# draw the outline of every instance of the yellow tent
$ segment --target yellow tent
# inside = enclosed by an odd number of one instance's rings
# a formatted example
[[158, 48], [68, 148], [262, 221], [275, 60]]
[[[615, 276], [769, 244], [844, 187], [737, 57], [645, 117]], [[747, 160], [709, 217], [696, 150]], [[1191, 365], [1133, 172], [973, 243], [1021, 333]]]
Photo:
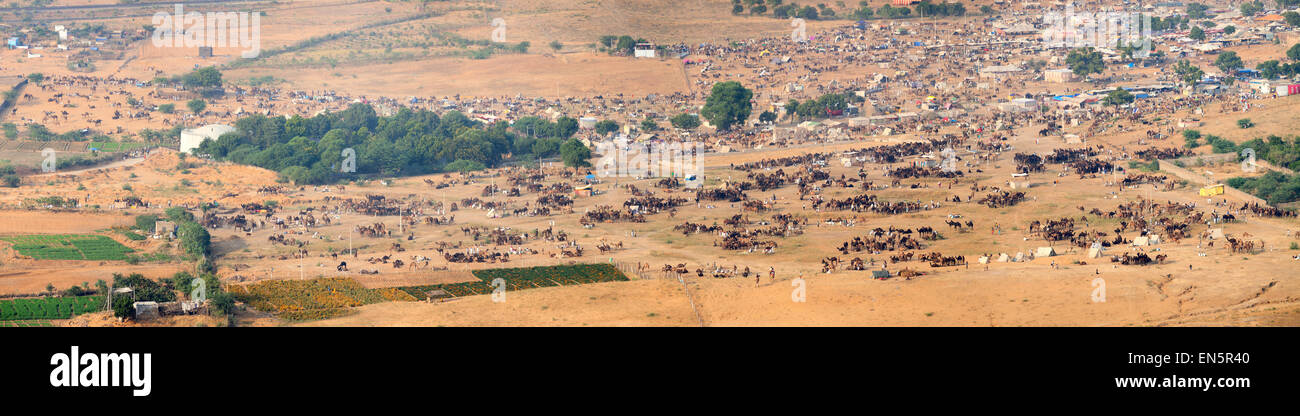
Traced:
[[1199, 191], [1199, 195], [1205, 197], [1210, 197], [1224, 194], [1225, 186], [1222, 184], [1216, 184], [1201, 188]]

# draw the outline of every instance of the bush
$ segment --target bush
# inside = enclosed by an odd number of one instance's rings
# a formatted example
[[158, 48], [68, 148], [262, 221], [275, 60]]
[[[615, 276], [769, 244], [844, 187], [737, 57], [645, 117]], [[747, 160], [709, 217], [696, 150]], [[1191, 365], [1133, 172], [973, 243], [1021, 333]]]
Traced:
[[134, 229], [136, 229], [152, 233], [155, 230], [158, 219], [157, 215], [148, 214], [136, 216]]
[[124, 318], [130, 318], [132, 315], [132, 304], [135, 302], [130, 297], [124, 296], [114, 297], [112, 306], [115, 317]]

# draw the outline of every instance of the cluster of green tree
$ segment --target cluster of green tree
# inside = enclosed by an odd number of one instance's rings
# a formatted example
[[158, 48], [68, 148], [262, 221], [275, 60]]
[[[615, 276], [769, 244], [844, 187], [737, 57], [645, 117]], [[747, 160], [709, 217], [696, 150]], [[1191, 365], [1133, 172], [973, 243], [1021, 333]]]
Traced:
[[0, 186], [15, 188], [19, 186], [21, 182], [21, 178], [16, 175], [16, 170], [14, 166], [5, 164], [7, 165], [0, 166]]
[[957, 3], [948, 3], [947, 1], [937, 4], [932, 3], [930, 0], [923, 0], [913, 7], [915, 11], [920, 17], [943, 16], [964, 16], [967, 10], [964, 5]]
[[679, 129], [691, 130], [700, 126], [701, 124], [700, 118], [695, 114], [683, 113], [670, 118], [670, 122], [672, 126]]
[[1300, 75], [1300, 43], [1297, 43], [1287, 50], [1286, 57], [1293, 61], [1289, 63], [1282, 63], [1277, 60], [1269, 60], [1261, 62], [1256, 66], [1256, 70], [1260, 71], [1261, 77], [1268, 79], [1275, 79], [1283, 77], [1291, 77], [1296, 75]]
[[1263, 175], [1251, 178], [1239, 177], [1230, 178], [1226, 181], [1227, 185], [1259, 197], [1274, 205], [1300, 200], [1300, 174], [1290, 175], [1275, 171], [1269, 171]]
[[1085, 77], [1091, 74], [1101, 74], [1105, 67], [1102, 53], [1093, 49], [1092, 47], [1085, 47], [1071, 50], [1067, 56], [1066, 64], [1074, 74], [1081, 77]]
[[[807, 20], [829, 19], [835, 17], [835, 12], [831, 9], [823, 4], [820, 9], [812, 6], [801, 6], [796, 3], [782, 5], [780, 0], [769, 0], [773, 5], [773, 17], [784, 19], [787, 18], [801, 18]], [[733, 13], [736, 7], [733, 4]]]
[[614, 36], [616, 35], [604, 35], [599, 38], [600, 51], [606, 52], [613, 55], [633, 55], [635, 44], [648, 42], [645, 38], [634, 38], [628, 35]]
[[1189, 85], [1194, 85], [1204, 77], [1204, 71], [1198, 67], [1190, 63], [1190, 61], [1184, 59], [1176, 62], [1173, 68], [1175, 73], [1184, 84]]
[[[824, 3], [820, 3], [815, 6], [802, 6], [796, 3], [782, 4], [782, 0], [732, 0], [732, 14], [743, 14], [748, 4], [749, 13], [760, 15], [767, 11], [770, 3], [773, 17], [782, 19], [791, 18], [800, 18], [808, 20], [826, 20], [840, 17], [864, 20], [879, 18], [884, 19], [904, 18], [913, 16], [922, 17], [947, 16], [964, 16], [967, 12], [966, 6], [960, 3], [943, 1], [937, 4], [931, 0], [923, 0], [911, 8], [905, 7], [896, 7], [889, 4], [885, 4], [874, 10], [867, 1], [859, 1], [857, 8], [846, 14], [841, 15]], [[981, 12], [987, 14], [995, 13], [991, 7], [983, 6]], [[839, 7], [845, 7], [841, 1]]]
[[1168, 17], [1150, 16], [1151, 22], [1151, 31], [1156, 32], [1179, 29], [1185, 29], [1188, 27], [1190, 20], [1187, 16], [1177, 15], [1166, 16]]
[[152, 82], [153, 84], [170, 85], [179, 85], [189, 88], [203, 89], [212, 88], [217, 88], [223, 85], [222, 74], [215, 66], [210, 66], [196, 69], [188, 73], [181, 75], [177, 75], [170, 78], [161, 77], [155, 78]]
[[113, 277], [113, 288], [132, 288], [131, 294], [114, 294], [112, 302], [112, 308], [116, 317], [131, 317], [132, 303], [149, 301], [158, 302], [171, 302], [177, 299], [170, 281], [159, 282], [148, 278], [136, 272], [126, 276], [114, 272]]
[[1270, 135], [1265, 138], [1257, 138], [1235, 145], [1229, 141], [1221, 139], [1210, 142], [1216, 153], [1223, 153], [1234, 152], [1240, 154], [1243, 149], [1253, 149], [1257, 158], [1265, 160], [1275, 165], [1294, 170], [1300, 170], [1300, 136], [1295, 136], [1288, 139], [1275, 135]]
[[[485, 125], [454, 110], [441, 115], [425, 110], [402, 109], [392, 116], [379, 117], [370, 105], [358, 103], [341, 112], [320, 114], [312, 118], [254, 115], [238, 119], [235, 132], [223, 135], [216, 140], [205, 140], [195, 152], [238, 163], [253, 165], [279, 172], [283, 179], [299, 184], [323, 184], [351, 178], [351, 173], [395, 176], [481, 169], [499, 165], [507, 155], [525, 161], [557, 156], [578, 161], [585, 146], [571, 137], [578, 129], [578, 121], [564, 116], [553, 122], [535, 117], [525, 117], [516, 121], [512, 127], [503, 122]], [[573, 142], [566, 147], [576, 153], [565, 155], [566, 139]], [[355, 167], [355, 172], [343, 172], [345, 166]]]
[[1190, 3], [1185, 6], [1188, 18], [1193, 19], [1203, 19], [1208, 17], [1207, 13], [1209, 9], [1207, 5], [1199, 3]]
[[197, 277], [187, 272], [178, 272], [169, 279], [164, 279], [164, 285], [192, 297], [198, 293], [196, 281], [203, 280], [202, 295], [211, 302], [212, 311], [219, 315], [229, 316], [234, 309], [234, 297], [223, 289], [220, 281], [214, 273], [202, 273]]
[[[76, 142], [91, 140], [90, 132], [85, 129], [76, 129], [61, 133], [55, 133], [42, 124], [36, 123], [31, 123], [26, 126], [27, 132], [27, 136], [30, 140], [46, 142], [47, 141], [63, 141]], [[9, 130], [6, 126], [6, 135], [9, 135]], [[108, 136], [100, 136], [96, 139]]]
[[[209, 263], [205, 260], [210, 250], [210, 235], [202, 225], [197, 222], [194, 216], [182, 207], [174, 207], [166, 209], [165, 216], [178, 227], [176, 233], [179, 240], [181, 249], [187, 254], [200, 259], [200, 269], [208, 268]], [[136, 218], [136, 227], [146, 226], [156, 222], [158, 217], [150, 216], [142, 216]], [[144, 230], [152, 231], [152, 227]]]
[[709, 121], [713, 126], [722, 131], [730, 130], [731, 126], [741, 123], [747, 120], [752, 110], [752, 104], [753, 92], [734, 80], [713, 84], [710, 94], [700, 112], [701, 116]]
[[[229, 316], [234, 309], [234, 298], [221, 287], [219, 279], [212, 273], [202, 273], [197, 277], [187, 272], [178, 272], [172, 277], [155, 281], [137, 273], [124, 276], [118, 273], [113, 274], [113, 288], [132, 288], [130, 294], [115, 294], [112, 303], [114, 317], [131, 317], [133, 303], [146, 301], [161, 302], [172, 302], [178, 300], [177, 291], [190, 296], [201, 295], [211, 302], [212, 311], [222, 316]], [[202, 289], [194, 283], [202, 279]]]
[[1236, 52], [1231, 51], [1227, 51], [1219, 54], [1214, 63], [1214, 65], [1222, 71], [1226, 75], [1234, 74], [1237, 69], [1243, 68], [1243, 62]]
[[[1300, 27], [1300, 13], [1293, 11], [1287, 11], [1281, 14], [1287, 23], [1292, 27]], [[1300, 5], [1300, 0], [1288, 0], [1293, 3], [1292, 6], [1296, 5]]]
[[1118, 88], [1109, 92], [1103, 100], [1103, 105], [1122, 105], [1131, 103], [1135, 100], [1135, 96], [1122, 88]]
[[861, 98], [851, 94], [827, 93], [816, 99], [812, 99], [801, 102], [791, 98], [785, 105], [788, 114], [793, 114], [802, 119], [811, 119], [824, 118], [830, 116], [832, 112], [846, 109], [850, 99], [854, 99], [861, 100]]
[[1264, 10], [1264, 5], [1262, 1], [1256, 0], [1257, 1], [1243, 3], [1239, 6], [1239, 10], [1242, 16], [1252, 16]]

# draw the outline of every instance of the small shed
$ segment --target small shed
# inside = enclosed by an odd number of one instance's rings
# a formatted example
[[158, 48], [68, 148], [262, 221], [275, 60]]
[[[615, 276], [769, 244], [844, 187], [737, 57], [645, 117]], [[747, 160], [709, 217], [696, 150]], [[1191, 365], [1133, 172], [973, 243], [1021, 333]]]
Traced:
[[177, 228], [176, 224], [169, 221], [156, 221], [155, 226], [154, 235], [166, 237], [172, 236]]
[[153, 319], [160, 317], [158, 303], [151, 301], [143, 301], [139, 302], [134, 302], [132, 305], [135, 312], [135, 318], [138, 320]]

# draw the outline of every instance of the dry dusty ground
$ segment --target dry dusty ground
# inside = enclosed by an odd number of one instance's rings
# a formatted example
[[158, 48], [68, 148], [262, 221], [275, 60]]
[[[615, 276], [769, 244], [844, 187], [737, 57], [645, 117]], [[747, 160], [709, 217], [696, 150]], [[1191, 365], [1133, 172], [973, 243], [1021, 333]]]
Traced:
[[[833, 247], [874, 227], [941, 227], [945, 214], [957, 214], [976, 223], [973, 233], [953, 233], [923, 250], [977, 257], [980, 253], [1025, 252], [1047, 243], [1027, 239], [1022, 230], [1029, 221], [1080, 215], [1077, 205], [1107, 209], [1141, 197], [1161, 201], [1208, 201], [1195, 196], [1195, 184], [1166, 192], [1146, 186], [1121, 190], [1103, 185], [1104, 178], [1055, 177], [1054, 170], [1032, 176], [1031, 200], [1014, 207], [995, 209], [969, 203], [949, 204], [935, 211], [891, 216], [859, 213], [856, 227], [826, 224], [822, 220], [855, 216], [851, 213], [809, 211], [791, 186], [767, 192], [749, 191], [750, 199], [775, 199], [776, 211], [812, 218], [804, 235], [779, 239], [780, 248], [772, 256], [719, 250], [712, 235], [685, 236], [670, 229], [683, 221], [711, 224], [740, 211], [728, 203], [715, 203], [716, 208], [683, 206], [674, 219], [659, 213], [643, 224], [599, 224], [587, 230], [577, 224], [582, 212], [598, 205], [620, 206], [629, 195], [620, 184], [652, 189], [652, 181], [609, 181], [596, 187], [603, 194], [577, 200], [573, 214], [489, 219], [482, 210], [458, 210], [455, 225], [412, 227], [413, 239], [352, 237], [352, 227], [381, 222], [395, 229], [397, 218], [345, 215], [331, 226], [289, 231], [294, 238], [311, 242], [309, 260], [278, 260], [293, 249], [268, 243], [264, 229], [250, 236], [226, 228], [212, 232], [221, 277], [253, 280], [348, 275], [371, 287], [468, 281], [467, 269], [502, 266], [448, 264], [431, 248], [439, 242], [467, 242], [459, 227], [478, 225], [527, 231], [555, 225], [589, 248], [589, 255], [577, 260], [687, 264], [692, 268], [712, 264], [777, 270], [776, 281], [687, 277], [684, 282], [654, 277], [629, 282], [511, 292], [505, 304], [478, 295], [440, 304], [388, 303], [367, 306], [348, 316], [303, 325], [680, 325], [968, 325], [973, 326], [1300, 325], [1300, 297], [1288, 230], [1300, 229], [1295, 220], [1250, 218], [1224, 227], [1229, 234], [1250, 233], [1267, 244], [1263, 253], [1235, 256], [1218, 246], [1199, 258], [1195, 240], [1158, 246], [1171, 262], [1150, 267], [1114, 266], [1106, 259], [1085, 259], [1077, 251], [1024, 263], [998, 263], [933, 269], [918, 261], [901, 265], [930, 273], [912, 280], [872, 281], [865, 272], [819, 273], [821, 258], [840, 254]], [[301, 90], [331, 89], [359, 95], [420, 96], [468, 95], [585, 96], [604, 93], [638, 95], [687, 91], [692, 87], [679, 62], [608, 57], [587, 46], [603, 34], [624, 34], [666, 42], [718, 42], [789, 33], [788, 21], [729, 15], [724, 1], [572, 1], [510, 0], [490, 4], [501, 12], [458, 9], [441, 16], [363, 30], [355, 29], [391, 18], [477, 3], [434, 4], [423, 10], [416, 3], [300, 1], [275, 3], [263, 21], [264, 51], [332, 33], [360, 31], [364, 39], [330, 42], [225, 73], [236, 84], [267, 75], [279, 79], [278, 87]], [[422, 180], [444, 181], [444, 174], [351, 185], [346, 190], [305, 187], [285, 195], [260, 195], [257, 188], [276, 185], [275, 173], [251, 167], [205, 162], [181, 170], [178, 156], [162, 150], [141, 163], [36, 177], [19, 189], [0, 189], [0, 204], [13, 208], [29, 198], [56, 195], [84, 200], [108, 213], [50, 214], [11, 209], [0, 212], [0, 234], [90, 232], [130, 223], [133, 215], [160, 212], [168, 206], [217, 200], [224, 208], [274, 199], [290, 211], [321, 206], [325, 196], [361, 198], [369, 194], [453, 202], [477, 196], [486, 183], [505, 183], [500, 176], [435, 191]], [[531, 41], [530, 53], [475, 60], [461, 56], [347, 61], [353, 49], [378, 56], [387, 40], [433, 30], [486, 40], [497, 14], [507, 19], [509, 42]], [[133, 271], [162, 278], [189, 266], [176, 263], [129, 265], [118, 262], [38, 262], [18, 258], [8, 249], [0, 259], [0, 293], [34, 293], [52, 282], [59, 288]], [[1300, 97], [1273, 101], [1247, 114], [1220, 114], [1208, 107], [1200, 131], [1239, 141], [1270, 133], [1293, 134], [1300, 123]], [[94, 76], [114, 75], [147, 80], [229, 60], [235, 50], [219, 50], [217, 59], [202, 60], [189, 51], [144, 46], [120, 60], [99, 61]], [[940, 201], [975, 181], [1002, 187], [1013, 167], [1008, 153], [949, 191], [932, 179], [906, 180], [926, 187], [871, 192], [888, 199]], [[400, 256], [425, 255], [447, 271], [401, 270], [357, 261], [351, 273], [339, 273], [321, 253], [357, 246], [361, 259], [390, 253], [393, 242], [410, 248]], [[863, 142], [707, 156], [709, 185], [746, 176], [727, 165], [815, 151], [838, 151], [886, 142]], [[66, 57], [47, 49], [43, 58], [27, 59], [18, 51], [0, 51], [0, 67], [5, 75], [26, 73], [67, 74]], [[80, 101], [68, 120], [48, 125], [57, 132], [86, 127], [91, 119], [107, 119], [124, 97]], [[181, 109], [175, 116], [111, 122], [129, 132], [198, 123]], [[19, 102], [18, 116], [35, 119], [62, 108], [47, 101], [55, 92], [28, 88], [34, 99]], [[1015, 151], [1045, 153], [1065, 145], [1055, 136], [1036, 142], [1029, 126], [1018, 132]], [[1089, 88], [1083, 83], [1056, 85], [1036, 83], [1023, 87], [997, 85], [983, 95], [1003, 97], [1014, 92]], [[543, 254], [516, 257], [508, 266], [558, 264], [553, 243], [529, 242]], [[1093, 138], [1093, 142], [1136, 149], [1140, 129]], [[1248, 64], [1281, 51], [1269, 44], [1241, 51]], [[119, 209], [112, 204], [132, 194], [154, 204], [152, 209]], [[601, 241], [622, 241], [627, 248], [604, 256], [590, 249]], [[792, 280], [804, 276], [807, 302], [792, 302]], [[344, 59], [338, 66], [285, 63], [287, 59]], [[1095, 278], [1106, 281], [1107, 302], [1092, 302]], [[860, 194], [858, 189], [832, 188], [822, 193], [829, 199]], [[210, 103], [211, 111], [237, 111], [241, 104], [228, 100]], [[246, 318], [251, 325], [276, 325], [279, 321], [260, 315]], [[821, 81], [864, 75], [842, 71], [822, 74]], [[832, 177], [856, 176], [856, 171], [831, 164]], [[147, 19], [128, 18], [111, 23], [136, 28]], [[1250, 117], [1258, 127], [1238, 130], [1234, 122]], [[844, 22], [810, 22], [809, 32]], [[359, 276], [360, 267], [381, 270], [380, 275]], [[554, 39], [564, 44], [558, 54], [545, 45]], [[868, 178], [880, 181], [882, 171], [871, 165]], [[1147, 81], [1153, 72], [1140, 70], [1130, 74]], [[994, 223], [1004, 228], [1002, 235], [989, 232]], [[1176, 137], [1159, 146], [1180, 146]], [[155, 241], [142, 250], [162, 250]], [[157, 98], [151, 104], [183, 101]], [[682, 195], [656, 189], [659, 196]]]

